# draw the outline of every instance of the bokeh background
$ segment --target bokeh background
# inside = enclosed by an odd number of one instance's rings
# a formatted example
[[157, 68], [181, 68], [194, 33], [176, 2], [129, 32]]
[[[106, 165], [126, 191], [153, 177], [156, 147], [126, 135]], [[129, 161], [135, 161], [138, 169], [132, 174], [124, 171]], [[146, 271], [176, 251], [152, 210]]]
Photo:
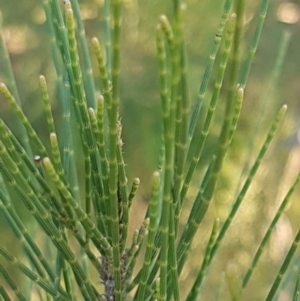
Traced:
[[[276, 139], [264, 160], [244, 203], [235, 219], [203, 288], [204, 300], [211, 300], [218, 290], [224, 290], [222, 300], [228, 300], [227, 278], [232, 274], [243, 275], [250, 262], [260, 240], [277, 207], [300, 169], [299, 133], [300, 91], [300, 1], [272, 0], [245, 92], [245, 99], [237, 132], [223, 169], [212, 205], [198, 232], [189, 261], [181, 277], [184, 287], [183, 296], [191, 284], [191, 280], [202, 260], [202, 252], [208, 239], [213, 219], [219, 216], [222, 222], [226, 217], [239, 187], [243, 182], [245, 165], [252, 162], [278, 108], [285, 102], [288, 106], [288, 113]], [[123, 127], [124, 154], [127, 166], [129, 184], [135, 176], [141, 178], [141, 185], [134, 209], [135, 221], [133, 228], [142, 220], [150, 191], [150, 176], [157, 166], [161, 125], [158, 74], [155, 39], [155, 28], [159, 14], [164, 13], [171, 17], [172, 6], [170, 1], [124, 0], [124, 12], [122, 46], [121, 99], [121, 111]], [[42, 111], [41, 96], [38, 87], [38, 78], [41, 73], [48, 79], [54, 114], [58, 117], [54, 70], [41, 1], [12, 1], [0, 0], [3, 23], [3, 34], [6, 41], [24, 111], [43, 140], [47, 142], [45, 118]], [[187, 7], [184, 30], [188, 56], [190, 92], [192, 102], [196, 99], [197, 92], [221, 13], [223, 4], [218, 0], [203, 1], [187, 0]], [[292, 203], [281, 218], [259, 266], [245, 292], [243, 300], [261, 300], [266, 294], [292, 241], [295, 232], [300, 226], [299, 187], [292, 198]], [[103, 39], [103, 0], [80, 1], [88, 42], [94, 36]], [[211, 154], [222, 120], [222, 104], [213, 121], [212, 134], [206, 145], [203, 162], [190, 190], [183, 213], [185, 218], [195, 195], [206, 163]], [[282, 37], [287, 30], [292, 34], [281, 73], [275, 86], [270, 88], [270, 80]], [[259, 0], [246, 1], [246, 10], [242, 49], [246, 51], [253, 33]], [[1, 117], [13, 128], [14, 124], [10, 109], [4, 100], [0, 98]], [[291, 300], [290, 291], [295, 282], [286, 280], [284, 289], [278, 300]], [[299, 269], [299, 249], [298, 252], [298, 267], [295, 260], [289, 272], [291, 278]], [[2, 220], [1, 224], [3, 233], [10, 233]], [[94, 67], [96, 85], [100, 90], [97, 71]], [[0, 65], [0, 81], [6, 80]], [[250, 144], [252, 148], [251, 152], [246, 150]], [[242, 50], [242, 59], [247, 54]], [[209, 91], [205, 100], [209, 101]]]

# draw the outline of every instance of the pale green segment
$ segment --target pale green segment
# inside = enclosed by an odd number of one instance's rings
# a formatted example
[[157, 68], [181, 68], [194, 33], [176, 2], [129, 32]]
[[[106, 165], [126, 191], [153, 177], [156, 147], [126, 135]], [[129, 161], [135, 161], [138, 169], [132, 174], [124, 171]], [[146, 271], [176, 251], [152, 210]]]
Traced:
[[244, 20], [245, 0], [238, 0], [240, 1], [235, 1], [234, 5], [234, 9], [236, 16], [236, 23], [233, 42], [231, 58], [231, 63], [229, 67], [228, 74], [228, 82], [229, 80], [227, 94], [226, 99], [227, 97], [227, 102], [226, 113], [231, 114], [234, 103], [235, 96], [238, 79], [238, 74], [240, 66], [241, 56], [241, 48]]
[[290, 198], [299, 182], [300, 182], [300, 172], [293, 184], [290, 188], [281, 204], [276, 213], [271, 223], [260, 244], [255, 254], [252, 262], [244, 278], [242, 284], [242, 286], [244, 289], [247, 285], [255, 268], [260, 257], [269, 240], [272, 233], [279, 219], [283, 213], [288, 204], [289, 204]]
[[48, 92], [47, 83], [45, 77], [41, 75], [40, 78], [39, 82], [40, 86], [40, 91], [41, 89], [42, 94], [44, 109], [46, 115], [46, 119], [48, 127], [49, 133], [56, 133], [53, 117], [52, 113], [51, 108], [50, 100]]
[[140, 180], [139, 178], [135, 178], [133, 181], [132, 185], [128, 198], [128, 208], [130, 208], [133, 200], [134, 199], [140, 184]]
[[218, 234], [220, 221], [218, 220], [220, 219], [216, 219], [213, 225], [213, 228], [208, 242], [206, 248], [203, 259], [202, 264], [195, 281], [186, 300], [187, 301], [196, 301], [199, 295], [200, 290], [205, 276], [208, 265], [210, 254], [212, 247], [216, 240]]
[[232, 119], [230, 123], [229, 130], [228, 145], [230, 145], [233, 139], [237, 126], [238, 121], [240, 116], [241, 108], [242, 110], [242, 105], [244, 97], [244, 92], [243, 88], [239, 88], [237, 92], [236, 99], [235, 107], [233, 113]]
[[92, 44], [95, 55], [97, 60], [100, 77], [102, 85], [103, 92], [102, 93], [104, 97], [106, 108], [108, 112], [109, 115], [110, 113], [112, 101], [111, 89], [111, 85], [109, 81], [109, 77], [106, 65], [105, 64], [104, 55], [102, 47], [97, 38], [94, 37], [92, 40]]
[[[102, 173], [103, 181], [107, 187], [105, 188], [108, 188], [109, 171], [109, 165], [106, 153], [105, 131], [104, 128], [104, 100], [102, 95], [98, 97], [97, 102], [97, 123], [98, 131], [96, 135], [97, 139], [97, 144], [100, 156], [101, 164], [101, 169]], [[109, 197], [109, 193], [110, 192], [106, 191], [107, 195], [106, 198], [108, 199]]]
[[[104, 124], [104, 104], [103, 97], [104, 96], [100, 95], [97, 100], [97, 126], [97, 130], [95, 134], [99, 155], [100, 156], [101, 174], [103, 185], [103, 191], [104, 195], [101, 201], [103, 202], [102, 209], [103, 214], [102, 218], [105, 223], [107, 222], [107, 215], [109, 211], [109, 197], [110, 199], [109, 190], [109, 164], [106, 152], [107, 147], [105, 139]], [[106, 228], [106, 234], [109, 232]]]
[[271, 288], [265, 301], [272, 301], [276, 293], [285, 274], [290, 264], [297, 249], [299, 245], [300, 239], [300, 229], [299, 229], [289, 250], [287, 254], [273, 283]]

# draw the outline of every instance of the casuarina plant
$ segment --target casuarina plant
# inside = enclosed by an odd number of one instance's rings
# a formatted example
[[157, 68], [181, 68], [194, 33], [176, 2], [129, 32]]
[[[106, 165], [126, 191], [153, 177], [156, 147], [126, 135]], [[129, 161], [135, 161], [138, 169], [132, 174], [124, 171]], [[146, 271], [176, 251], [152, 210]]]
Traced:
[[[47, 80], [42, 74], [39, 79], [40, 96], [48, 129], [48, 137], [39, 137], [22, 109], [22, 95], [17, 89], [5, 43], [1, 37], [1, 68], [6, 75], [0, 86], [1, 102], [6, 101], [11, 107], [15, 121], [13, 129], [0, 119], [0, 209], [11, 234], [18, 238], [17, 251], [10, 248], [6, 238], [1, 237], [1, 282], [0, 286], [1, 300], [59, 300], [66, 301], [85, 300], [89, 301], [152, 300], [208, 300], [203, 286], [210, 278], [224, 239], [243, 201], [284, 117], [287, 107], [283, 103], [264, 132], [264, 137], [254, 160], [247, 161], [230, 210], [225, 218], [212, 218], [208, 210], [214, 200], [228, 150], [234, 140], [249, 75], [270, 1], [261, 0], [252, 22], [255, 26], [249, 47], [244, 45], [245, 0], [227, 0], [218, 4], [223, 9], [219, 23], [214, 25], [215, 32], [196, 99], [191, 99], [190, 92], [185, 34], [185, 26], [189, 21], [185, 16], [188, 5], [179, 0], [170, 1], [170, 11], [157, 17], [157, 24], [152, 26], [156, 36], [158, 74], [160, 87], [157, 93], [161, 100], [161, 118], [155, 117], [161, 125], [160, 143], [157, 147], [157, 167], [150, 180], [151, 194], [143, 220], [135, 231], [130, 226], [136, 218], [131, 213], [133, 203], [142, 201], [136, 195], [141, 183], [138, 177], [128, 182], [128, 170], [123, 158], [122, 120], [119, 107], [122, 102], [120, 75], [121, 65], [123, 0], [104, 0], [101, 7], [104, 18], [100, 39], [86, 37], [78, 0], [42, 0], [55, 74], [56, 95], [49, 96]], [[276, 212], [272, 213], [269, 226], [261, 229], [261, 240], [252, 254], [253, 258], [240, 275], [237, 268], [238, 263], [224, 268], [224, 272], [214, 276], [219, 284], [211, 287], [210, 300], [254, 300], [247, 288], [275, 229], [283, 214], [300, 179], [299, 174], [281, 200]], [[262, 291], [259, 300], [277, 300], [281, 289], [288, 287], [289, 300], [300, 300], [300, 263], [297, 249], [300, 238], [300, 225], [298, 222], [293, 240], [268, 285], [256, 289]], [[270, 87], [275, 86], [291, 35], [287, 31], [278, 45], [279, 54], [275, 61]], [[183, 272], [190, 262], [197, 262], [198, 270], [190, 269], [189, 283], [183, 287]], [[197, 234], [203, 246], [203, 252], [196, 254], [191, 248]], [[243, 145], [251, 154], [256, 152], [256, 147], [251, 141]], [[218, 116], [218, 132], [212, 130], [212, 121]], [[54, 115], [50, 103], [53, 97], [58, 107]], [[197, 167], [202, 165], [200, 180]], [[246, 142], [257, 137], [255, 132]], [[227, 286], [221, 290], [223, 278]], [[208, 143], [213, 136], [216, 143]], [[257, 115], [267, 111], [262, 108]], [[249, 226], [248, 233], [254, 230]], [[92, 75], [96, 72], [99, 78]]]

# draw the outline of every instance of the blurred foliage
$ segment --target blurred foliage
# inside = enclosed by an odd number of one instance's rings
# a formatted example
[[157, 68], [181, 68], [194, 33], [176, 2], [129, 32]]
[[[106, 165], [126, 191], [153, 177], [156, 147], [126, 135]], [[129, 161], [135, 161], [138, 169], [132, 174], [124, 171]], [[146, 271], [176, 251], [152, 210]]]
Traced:
[[[278, 22], [278, 10], [283, 1], [275, 0], [271, 2], [257, 53], [245, 92], [246, 96], [238, 131], [230, 151], [213, 203], [195, 241], [191, 257], [200, 259], [186, 266], [181, 279], [189, 286], [190, 277], [202, 261], [202, 249], [206, 244], [211, 230], [208, 221], [217, 216], [222, 220], [227, 216], [232, 201], [243, 179], [241, 172], [246, 160], [251, 160], [251, 156], [255, 156], [270, 123], [270, 118], [284, 102], [288, 105], [288, 113], [279, 139], [268, 154], [242, 207], [225, 239], [220, 255], [211, 268], [209, 285], [203, 287], [207, 294], [207, 300], [218, 293], [216, 288], [227, 290], [226, 276], [222, 277], [222, 271], [228, 271], [227, 280], [232, 269], [238, 275], [243, 275], [272, 216], [286, 190], [294, 179], [300, 167], [298, 141], [295, 134], [299, 123], [300, 67], [299, 60], [300, 38], [300, 22], [290, 25]], [[159, 14], [170, 12], [171, 1], [124, 0], [125, 6], [122, 57], [121, 110], [123, 126], [124, 154], [128, 167], [128, 173], [130, 182], [134, 176], [139, 176], [142, 183], [140, 194], [142, 200], [146, 201], [149, 191], [150, 174], [156, 168], [158, 153], [157, 146], [161, 138], [158, 134], [161, 126], [155, 36], [155, 28]], [[38, 89], [38, 76], [43, 73], [50, 83], [53, 78], [50, 94], [55, 101], [55, 82], [52, 63], [49, 59], [50, 53], [41, 2], [36, 0], [12, 2], [13, 1], [0, 0], [0, 8], [3, 14], [4, 32], [24, 110], [42, 138], [44, 130], [44, 117], [41, 113], [40, 91]], [[200, 80], [222, 9], [219, 0], [202, 1], [187, 0], [185, 36], [189, 62], [189, 73], [191, 100], [195, 100]], [[299, 225], [300, 204], [298, 201], [300, 189], [293, 197], [294, 201], [282, 218], [274, 234], [268, 249], [245, 293], [244, 300], [260, 300], [265, 293], [265, 285], [271, 282], [293, 238], [293, 225]], [[102, 0], [80, 1], [88, 38], [100, 37], [102, 20]], [[270, 95], [265, 94], [278, 50], [278, 42], [286, 29], [291, 31], [292, 37], [282, 71], [277, 85]], [[244, 48], [248, 46], [253, 30], [253, 15], [259, 1], [247, 1], [244, 40]], [[253, 152], [248, 154], [245, 146], [252, 140], [260, 106], [266, 101], [266, 96], [271, 98], [253, 144]], [[9, 125], [14, 126], [7, 104], [1, 100], [0, 108]], [[217, 130], [222, 122], [222, 111], [214, 120], [214, 125]], [[207, 143], [206, 156], [211, 155], [210, 148], [214, 143], [213, 139]], [[0, 67], [0, 80], [6, 82]], [[199, 166], [199, 180], [204, 167]], [[289, 295], [278, 300], [292, 300]], [[295, 7], [299, 9], [299, 1], [294, 1]], [[136, 211], [143, 209], [143, 203]], [[191, 190], [191, 201], [194, 196]]]

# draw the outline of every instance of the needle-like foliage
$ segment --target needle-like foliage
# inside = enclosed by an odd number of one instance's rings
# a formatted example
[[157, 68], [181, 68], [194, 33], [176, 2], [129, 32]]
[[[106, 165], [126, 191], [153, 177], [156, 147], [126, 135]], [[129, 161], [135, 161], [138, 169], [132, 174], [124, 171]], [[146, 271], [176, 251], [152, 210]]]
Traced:
[[[152, 40], [156, 42], [159, 88], [156, 92], [161, 101], [161, 117], [153, 117], [161, 126], [158, 165], [151, 178], [151, 195], [146, 212], [140, 225], [136, 230], [132, 230], [131, 223], [136, 223], [133, 203], [139, 203], [138, 188], [143, 184], [137, 177], [128, 185], [126, 164], [123, 154], [122, 120], [120, 110], [123, 98], [121, 70], [122, 44], [125, 8], [125, 0], [103, 0], [102, 10], [104, 18], [102, 36], [90, 38], [86, 36], [78, 0], [51, 0], [43, 2], [48, 38], [51, 42], [52, 61], [55, 68], [58, 111], [54, 114], [51, 104], [52, 93], [44, 75], [39, 76], [40, 100], [43, 106], [47, 128], [47, 137], [39, 137], [22, 108], [22, 94], [17, 89], [4, 39], [0, 38], [1, 67], [6, 75], [0, 86], [1, 100], [9, 105], [16, 120], [14, 129], [10, 129], [4, 120], [0, 118], [0, 210], [8, 225], [8, 229], [17, 239], [18, 251], [11, 250], [5, 238], [1, 237], [0, 253], [1, 257], [0, 268], [1, 275], [0, 300], [13, 300], [112, 301], [133, 300], [138, 301], [201, 300], [205, 298], [204, 285], [213, 274], [213, 263], [218, 260], [227, 233], [235, 226], [233, 221], [253, 184], [267, 152], [276, 136], [287, 107], [283, 102], [270, 123], [269, 131], [257, 126], [266, 137], [254, 161], [246, 161], [236, 195], [226, 218], [212, 217], [210, 208], [216, 196], [224, 165], [230, 164], [229, 153], [238, 131], [243, 101], [247, 96], [247, 82], [269, 5], [269, 0], [261, 0], [254, 23], [255, 28], [249, 49], [244, 50], [244, 25], [246, 0], [227, 0], [222, 4], [219, 24], [215, 24], [215, 33], [195, 102], [190, 98], [189, 69], [185, 35], [186, 13], [190, 6], [180, 0], [169, 0], [173, 4], [170, 12], [157, 16], [156, 33]], [[229, 289], [216, 290], [215, 300], [226, 300], [229, 294], [232, 300], [239, 300], [247, 294], [246, 288], [258, 267], [276, 226], [290, 202], [300, 178], [299, 173], [275, 214], [261, 231], [262, 239], [251, 262], [241, 268], [244, 274], [240, 283], [236, 269], [225, 269]], [[300, 227], [298, 222], [295, 236], [272, 283], [260, 288], [265, 294], [260, 300], [273, 301], [280, 288], [281, 280], [288, 275], [292, 279], [288, 267], [294, 262], [298, 266], [290, 294], [295, 301], [299, 299], [299, 262], [296, 258], [300, 237]], [[269, 86], [274, 90], [291, 35], [285, 32]], [[202, 262], [201, 267], [190, 269], [188, 289], [183, 285], [190, 262]], [[203, 252], [194, 258], [193, 245], [195, 240], [201, 244]], [[248, 151], [255, 152], [254, 141], [249, 146]], [[206, 229], [212, 229], [208, 239]], [[213, 137], [216, 144], [208, 143]], [[93, 72], [98, 73], [99, 78], [93, 76]], [[198, 173], [201, 164], [200, 182]], [[249, 234], [254, 229], [249, 225]]]

